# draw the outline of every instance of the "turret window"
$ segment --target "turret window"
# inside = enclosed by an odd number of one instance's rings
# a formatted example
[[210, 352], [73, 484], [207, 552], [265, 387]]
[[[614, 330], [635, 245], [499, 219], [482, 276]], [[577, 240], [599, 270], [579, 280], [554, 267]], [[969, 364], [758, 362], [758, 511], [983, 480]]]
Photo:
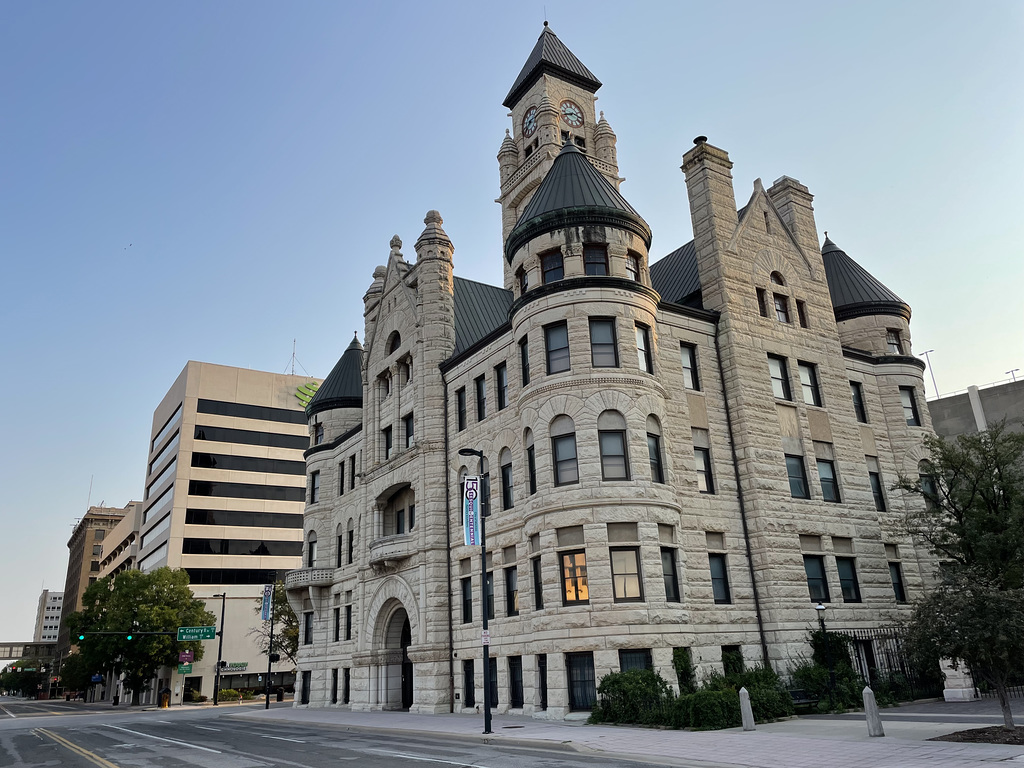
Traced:
[[520, 292], [521, 295], [526, 293], [528, 289], [528, 275], [524, 268], [520, 267], [517, 273], [517, 280]]
[[593, 367], [618, 367], [617, 347], [615, 329], [615, 322], [613, 318], [590, 318], [590, 329], [592, 360]]
[[608, 268], [607, 249], [605, 245], [589, 244], [584, 244], [584, 260], [585, 274], [589, 275], [608, 276]]
[[903, 351], [901, 339], [899, 330], [895, 329], [888, 329], [886, 335], [887, 353], [895, 355], [902, 355]]
[[563, 257], [560, 251], [554, 251], [541, 255], [540, 259], [542, 271], [542, 282], [546, 284], [563, 279], [564, 275]]
[[638, 282], [640, 281], [640, 256], [634, 253], [627, 254], [626, 265], [627, 277], [632, 280]]
[[900, 387], [899, 390], [904, 416], [908, 426], [920, 426], [921, 422], [916, 402], [914, 387]]
[[552, 374], [570, 370], [570, 358], [567, 326], [565, 322], [544, 327], [547, 361], [547, 373]]

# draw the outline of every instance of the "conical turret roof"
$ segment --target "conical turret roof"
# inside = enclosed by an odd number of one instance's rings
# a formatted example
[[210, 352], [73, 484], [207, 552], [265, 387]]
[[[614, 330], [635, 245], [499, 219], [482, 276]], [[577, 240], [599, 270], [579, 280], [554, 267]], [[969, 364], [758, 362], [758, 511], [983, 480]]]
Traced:
[[863, 316], [878, 315], [897, 315], [909, 321], [911, 314], [909, 305], [858, 264], [833, 242], [826, 235], [821, 253], [836, 320], [841, 321]]
[[350, 344], [338, 362], [321, 385], [305, 410], [307, 418], [323, 411], [341, 408], [361, 408], [363, 404], [363, 396], [361, 367], [363, 348], [356, 336]]
[[562, 79], [579, 86], [593, 93], [603, 85], [558, 38], [545, 21], [543, 30], [532, 52], [503, 103], [505, 107], [511, 109], [522, 97], [527, 89], [544, 73], [554, 74]]
[[567, 142], [554, 160], [551, 168], [526, 207], [506, 243], [505, 254], [508, 262], [521, 246], [539, 235], [562, 228], [589, 224], [604, 224], [625, 229], [641, 237], [649, 248], [651, 241], [651, 229], [639, 214], [607, 179], [590, 162], [584, 153], [571, 143]]

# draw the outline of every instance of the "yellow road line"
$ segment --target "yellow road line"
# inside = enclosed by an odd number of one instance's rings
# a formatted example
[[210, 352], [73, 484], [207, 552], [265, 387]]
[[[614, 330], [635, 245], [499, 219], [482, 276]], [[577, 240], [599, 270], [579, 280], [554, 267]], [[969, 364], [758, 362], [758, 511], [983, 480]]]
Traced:
[[60, 736], [48, 730], [40, 728], [32, 732], [43, 735], [93, 763], [101, 768], [119, 768], [119, 766]]

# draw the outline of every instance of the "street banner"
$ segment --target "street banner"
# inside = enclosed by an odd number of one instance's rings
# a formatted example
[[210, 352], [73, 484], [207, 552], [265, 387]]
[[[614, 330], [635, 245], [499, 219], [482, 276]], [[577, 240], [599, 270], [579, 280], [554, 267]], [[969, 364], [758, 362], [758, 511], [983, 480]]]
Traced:
[[465, 541], [466, 546], [480, 546], [480, 476], [466, 476], [464, 483], [463, 506], [463, 517]]
[[268, 584], [264, 586], [263, 593], [261, 617], [262, 621], [269, 621], [271, 617], [272, 603], [274, 584]]

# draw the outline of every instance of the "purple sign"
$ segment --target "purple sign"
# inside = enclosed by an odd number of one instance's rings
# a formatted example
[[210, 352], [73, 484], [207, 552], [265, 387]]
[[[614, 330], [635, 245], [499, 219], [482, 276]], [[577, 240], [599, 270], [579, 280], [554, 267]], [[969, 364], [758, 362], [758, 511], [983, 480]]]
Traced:
[[179, 663], [192, 663], [194, 659], [194, 652], [192, 650], [179, 652]]

